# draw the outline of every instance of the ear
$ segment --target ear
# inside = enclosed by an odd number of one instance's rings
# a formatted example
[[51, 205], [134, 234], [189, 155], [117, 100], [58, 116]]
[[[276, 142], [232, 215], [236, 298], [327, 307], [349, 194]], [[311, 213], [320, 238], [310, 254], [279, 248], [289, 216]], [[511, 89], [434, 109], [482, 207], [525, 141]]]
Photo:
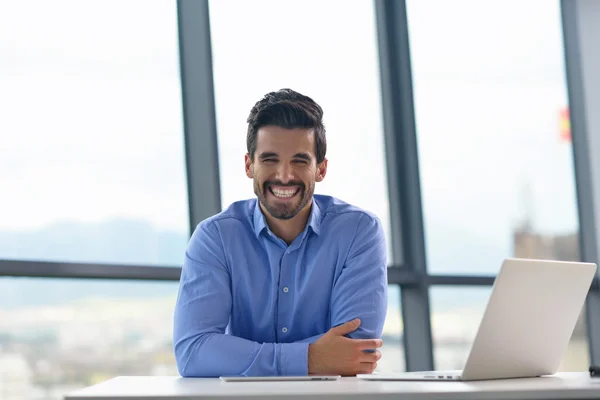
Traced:
[[245, 172], [248, 178], [252, 179], [254, 178], [253, 169], [253, 162], [251, 157], [250, 154], [247, 153], [245, 156]]
[[327, 170], [328, 159], [327, 161], [326, 157], [321, 163], [317, 165], [317, 170], [315, 180], [317, 182], [322, 182], [325, 177]]

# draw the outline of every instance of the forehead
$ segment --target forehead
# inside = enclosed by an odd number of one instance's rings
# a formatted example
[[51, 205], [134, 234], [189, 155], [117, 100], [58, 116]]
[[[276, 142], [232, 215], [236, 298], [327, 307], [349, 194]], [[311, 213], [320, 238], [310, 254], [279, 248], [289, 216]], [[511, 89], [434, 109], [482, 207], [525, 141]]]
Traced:
[[275, 126], [266, 126], [260, 128], [257, 133], [257, 142], [256, 153], [259, 154], [263, 152], [273, 152], [283, 156], [288, 155], [290, 156], [299, 152], [307, 152], [314, 156], [315, 150], [314, 131], [310, 128], [300, 128], [288, 129]]

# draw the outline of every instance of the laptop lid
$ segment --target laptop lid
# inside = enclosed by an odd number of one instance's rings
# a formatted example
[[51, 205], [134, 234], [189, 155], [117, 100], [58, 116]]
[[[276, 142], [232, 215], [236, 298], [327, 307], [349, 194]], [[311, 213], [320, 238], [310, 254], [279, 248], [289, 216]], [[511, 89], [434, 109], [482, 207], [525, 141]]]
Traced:
[[567, 347], [596, 271], [596, 264], [588, 263], [509, 258], [504, 261], [494, 283], [493, 289], [462, 373], [462, 380], [469, 380], [526, 377], [554, 374], [558, 369]]

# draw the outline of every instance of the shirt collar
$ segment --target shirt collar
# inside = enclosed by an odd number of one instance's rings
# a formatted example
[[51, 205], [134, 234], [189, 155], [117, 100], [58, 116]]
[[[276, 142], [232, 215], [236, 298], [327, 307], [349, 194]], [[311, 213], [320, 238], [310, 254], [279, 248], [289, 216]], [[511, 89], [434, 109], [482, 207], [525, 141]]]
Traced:
[[313, 197], [312, 205], [311, 209], [311, 213], [308, 220], [307, 224], [317, 235], [320, 234], [320, 230], [321, 220], [322, 218], [321, 211], [317, 203], [315, 198]]
[[[314, 197], [313, 198], [310, 215], [307, 223], [307, 227], [310, 227], [315, 234], [320, 234], [321, 219], [322, 217], [321, 211]], [[263, 230], [268, 229], [265, 218], [260, 207], [260, 201], [256, 199], [255, 203], [253, 219], [253, 223], [255, 235], [259, 237]]]
[[253, 221], [254, 231], [256, 236], [259, 237], [263, 230], [267, 229], [266, 221], [264, 216], [260, 207], [260, 202], [257, 198], [255, 201], [255, 205], [253, 215]]

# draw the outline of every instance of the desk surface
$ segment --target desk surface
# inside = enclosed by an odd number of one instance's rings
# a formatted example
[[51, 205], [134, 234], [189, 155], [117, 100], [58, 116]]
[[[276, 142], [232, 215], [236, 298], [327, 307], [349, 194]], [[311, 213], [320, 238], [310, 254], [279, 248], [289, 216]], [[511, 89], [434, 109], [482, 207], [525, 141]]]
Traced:
[[366, 381], [348, 377], [337, 381], [313, 382], [222, 382], [218, 379], [198, 378], [163, 377], [157, 376], [119, 377], [66, 395], [65, 400], [127, 400], [144, 398], [154, 400], [177, 399], [187, 400], [196, 399], [245, 399], [254, 398], [312, 400], [321, 398], [332, 399], [394, 399], [401, 398], [406, 400], [443, 399], [569, 399], [600, 399], [600, 378], [590, 378], [588, 373], [560, 373], [555, 375], [536, 378], [515, 379], [469, 382], [447, 382], [443, 381], [427, 382]]

